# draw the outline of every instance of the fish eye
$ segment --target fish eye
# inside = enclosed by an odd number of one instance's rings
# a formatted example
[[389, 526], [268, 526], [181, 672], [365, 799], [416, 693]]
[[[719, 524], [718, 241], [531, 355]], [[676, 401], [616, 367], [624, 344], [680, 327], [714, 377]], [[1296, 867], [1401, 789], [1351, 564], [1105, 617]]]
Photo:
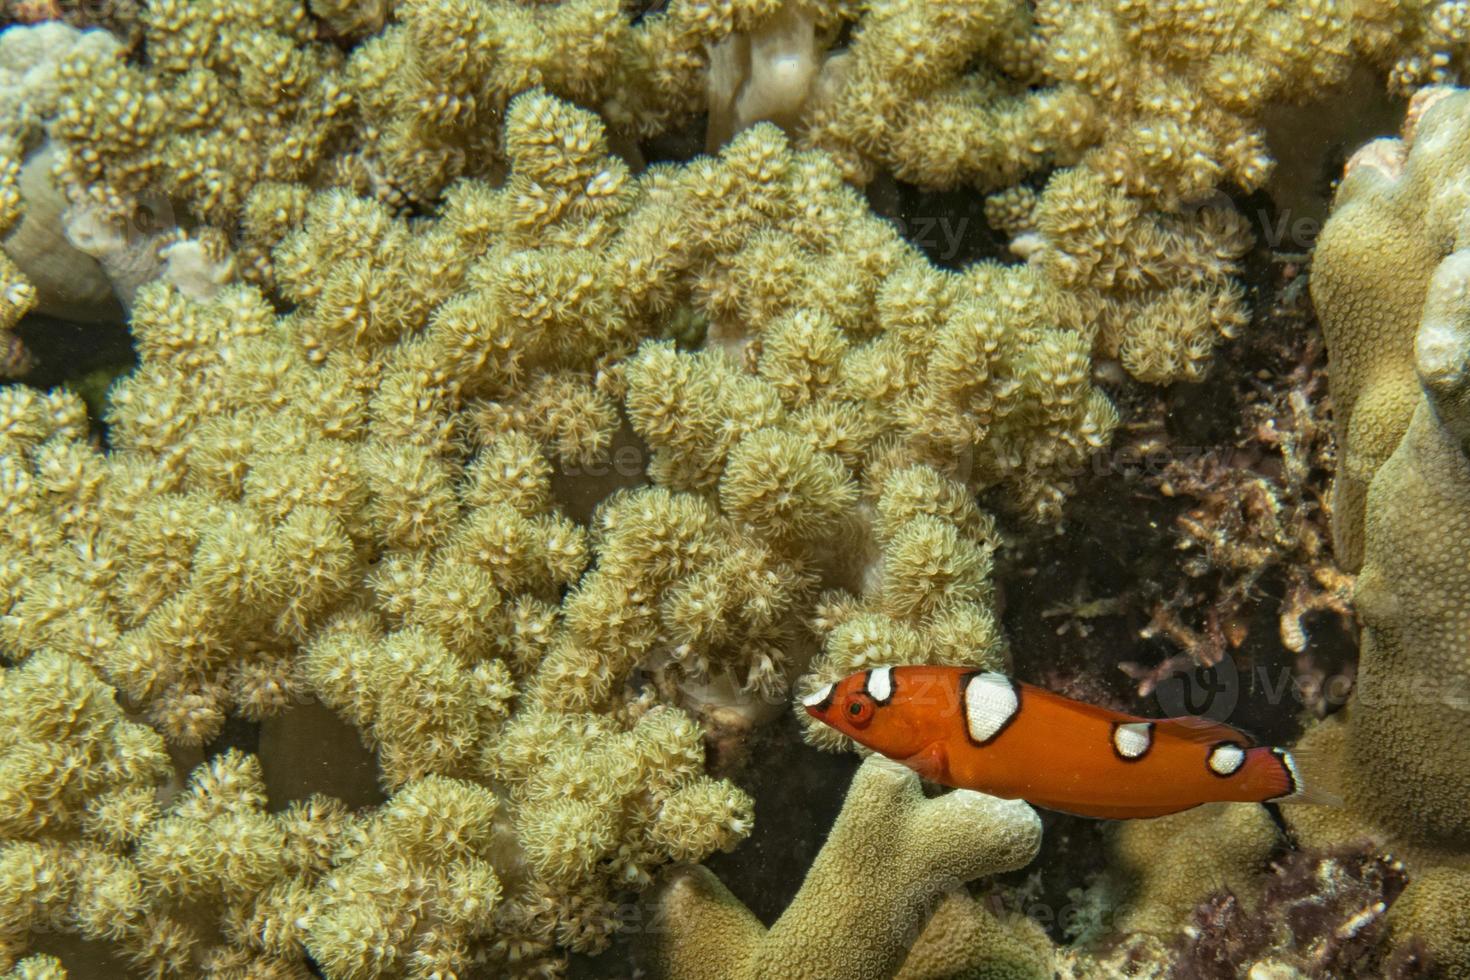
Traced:
[[873, 716], [875, 706], [871, 699], [862, 695], [854, 695], [847, 703], [846, 709], [851, 724], [860, 727], [865, 727]]

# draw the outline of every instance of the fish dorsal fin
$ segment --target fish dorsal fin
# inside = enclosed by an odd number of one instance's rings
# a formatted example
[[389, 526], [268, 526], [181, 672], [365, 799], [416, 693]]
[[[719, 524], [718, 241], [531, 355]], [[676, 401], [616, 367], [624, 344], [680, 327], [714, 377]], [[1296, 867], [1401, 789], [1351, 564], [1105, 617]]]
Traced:
[[1234, 727], [1199, 716], [1180, 716], [1154, 721], [1156, 733], [1168, 735], [1188, 741], [1203, 744], [1213, 744], [1224, 741], [1236, 742], [1244, 747], [1250, 747], [1257, 744], [1256, 740], [1248, 734]]

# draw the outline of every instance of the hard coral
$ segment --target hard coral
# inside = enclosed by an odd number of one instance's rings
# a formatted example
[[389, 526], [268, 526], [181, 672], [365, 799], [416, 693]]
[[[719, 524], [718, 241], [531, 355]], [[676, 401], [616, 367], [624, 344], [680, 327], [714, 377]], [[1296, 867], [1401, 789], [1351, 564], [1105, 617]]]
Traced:
[[1398, 958], [1410, 965], [1422, 966], [1426, 975], [1461, 976], [1470, 975], [1470, 923], [1467, 917], [1466, 897], [1470, 895], [1470, 873], [1462, 869], [1442, 867], [1430, 869], [1410, 882], [1388, 916], [1388, 927], [1398, 946]]
[[967, 980], [1046, 980], [1055, 976], [1054, 950], [1044, 931], [1030, 919], [1021, 916], [1018, 921], [1009, 921], [997, 916], [991, 908], [961, 891], [955, 891], [943, 897], [917, 939], [894, 980], [940, 980], [963, 977]]
[[926, 800], [916, 775], [896, 763], [873, 757], [857, 771], [841, 812], [801, 889], [780, 919], [768, 930], [704, 868], [675, 872], [651, 898], [659, 926], [651, 955], [654, 974], [674, 980], [757, 977], [895, 976], [915, 935], [944, 891], [977, 877], [1019, 867], [1031, 860], [1040, 844], [1040, 820], [1027, 805], [962, 790]]
[[1421, 396], [1412, 355], [1425, 299], [1443, 241], [1452, 237], [1462, 203], [1457, 187], [1466, 156], [1465, 99], [1426, 89], [1415, 101], [1431, 108], [1418, 123], [1409, 140], [1373, 142], [1356, 153], [1335, 196], [1333, 216], [1323, 230], [1314, 258], [1311, 286], [1331, 358], [1334, 415], [1340, 458], [1333, 499], [1335, 544], [1339, 562], [1352, 571], [1363, 562], [1364, 514], [1369, 483], [1400, 442]]
[[[1470, 764], [1455, 733], [1468, 717], [1455, 700], [1470, 686], [1470, 649], [1454, 627], [1470, 597], [1464, 536], [1457, 530], [1470, 520], [1470, 477], [1467, 473], [1464, 366], [1470, 343], [1464, 297], [1470, 262], [1455, 240], [1465, 202], [1457, 186], [1470, 152], [1470, 95], [1426, 93], [1428, 108], [1403, 146], [1402, 168], [1388, 173], [1373, 163], [1351, 168], [1338, 193], [1338, 205], [1324, 232], [1313, 273], [1313, 292], [1328, 341], [1342, 458], [1332, 519], [1342, 560], [1363, 563], [1354, 597], [1365, 627], [1349, 747], [1349, 797], [1365, 814], [1408, 839], [1464, 845], [1470, 838], [1462, 774]], [[1436, 676], [1433, 692], [1422, 689], [1426, 671]]]
[[1122, 822], [1113, 827], [1113, 872], [1123, 877], [1126, 903], [1120, 914], [1123, 931], [1145, 931], [1166, 937], [1182, 927], [1199, 902], [1220, 889], [1227, 890], [1248, 909], [1255, 908], [1259, 894], [1259, 873], [1277, 842], [1278, 834], [1268, 814], [1260, 806], [1210, 805], [1156, 819]]
[[1421, 895], [1462, 907], [1464, 881], [1456, 875], [1470, 841], [1463, 773], [1470, 764], [1457, 730], [1466, 722], [1465, 694], [1470, 681], [1470, 651], [1458, 623], [1470, 598], [1464, 528], [1470, 520], [1470, 426], [1466, 420], [1465, 364], [1470, 361], [1470, 309], [1466, 303], [1470, 257], [1459, 240], [1466, 200], [1458, 187], [1466, 158], [1470, 94], [1440, 89], [1423, 92], [1412, 106], [1403, 141], [1381, 141], [1358, 152], [1349, 167], [1315, 262], [1313, 295], [1327, 333], [1335, 400], [1340, 390], [1339, 441], [1345, 461], [1333, 516], [1335, 536], [1347, 561], [1362, 561], [1354, 598], [1364, 627], [1357, 688], [1341, 724], [1321, 725], [1308, 734], [1339, 771], [1350, 811], [1333, 818], [1289, 815], [1305, 832], [1326, 843], [1371, 833], [1403, 852], [1410, 880], [1402, 913], [1390, 913], [1391, 933], [1400, 961], [1416, 960], [1425, 949], [1452, 974], [1466, 961], [1463, 921], [1422, 913]]

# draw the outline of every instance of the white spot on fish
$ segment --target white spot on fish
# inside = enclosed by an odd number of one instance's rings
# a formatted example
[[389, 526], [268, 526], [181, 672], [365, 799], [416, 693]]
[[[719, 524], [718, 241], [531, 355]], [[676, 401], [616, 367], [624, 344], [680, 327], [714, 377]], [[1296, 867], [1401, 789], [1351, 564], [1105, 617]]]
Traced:
[[1114, 727], [1113, 744], [1118, 755], [1125, 759], [1132, 760], [1138, 759], [1148, 752], [1152, 742], [1152, 724], [1147, 722], [1122, 723]]
[[1245, 752], [1241, 747], [1229, 744], [1216, 746], [1212, 749], [1208, 757], [1208, 764], [1211, 771], [1220, 776], [1229, 776], [1238, 771], [1245, 760]]
[[830, 697], [834, 686], [830, 683], [815, 692], [802, 699], [803, 706], [812, 707], [816, 707], [820, 705]]
[[1009, 678], [997, 673], [990, 672], [969, 676], [965, 686], [964, 695], [966, 722], [970, 738], [977, 743], [984, 743], [996, 737], [1015, 715], [1019, 708], [1019, 697], [1016, 688]]
[[891, 698], [893, 692], [892, 667], [882, 667], [871, 670], [868, 674], [866, 684], [866, 691], [874, 701], [880, 704], [885, 703]]

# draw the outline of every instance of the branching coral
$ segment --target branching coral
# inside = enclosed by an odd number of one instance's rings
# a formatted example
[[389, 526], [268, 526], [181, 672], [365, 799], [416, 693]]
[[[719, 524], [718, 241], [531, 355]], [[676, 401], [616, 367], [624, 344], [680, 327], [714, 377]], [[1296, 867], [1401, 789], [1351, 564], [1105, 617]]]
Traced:
[[649, 136], [697, 110], [709, 57], [706, 49], [734, 31], [747, 29], [778, 5], [767, 0], [706, 4], [678, 0], [630, 24], [619, 5], [602, 0], [584, 0], [529, 6], [496, 0], [419, 0], [398, 5], [395, 24], [356, 51], [347, 64], [347, 87], [361, 110], [365, 165], [384, 189], [427, 200], [457, 176], [492, 177], [503, 158], [499, 141], [500, 117], [513, 95], [538, 85], [558, 96], [594, 107], [619, 131]]
[[930, 7], [895, 0], [872, 8], [853, 44], [823, 70], [832, 77], [808, 124], [807, 140], [832, 149], [859, 174], [879, 165], [920, 184], [950, 186], [970, 181], [1001, 188], [1047, 165], [1082, 162], [1127, 192], [1171, 204], [1199, 198], [1227, 179], [1248, 190], [1259, 185], [1271, 165], [1252, 115], [1274, 98], [1318, 94], [1346, 75], [1350, 51], [1346, 20], [1328, 4], [1308, 2], [1217, 11], [1181, 10], [1166, 5], [1041, 3], [1034, 12], [1004, 0]]
[[[28, 360], [19, 340], [9, 331], [36, 303], [36, 288], [4, 252], [0, 252], [0, 377], [14, 377], [25, 373]], [[0, 149], [0, 236], [8, 233], [21, 217], [21, 197], [19, 188], [20, 166], [10, 150]]]
[[[523, 100], [510, 128], [511, 157], [523, 165], [510, 187], [458, 186], [439, 221], [410, 225], [373, 202], [334, 192], [311, 200], [302, 227], [282, 238], [272, 259], [295, 312], [279, 317], [256, 288], [236, 285], [199, 300], [164, 282], [140, 290], [131, 321], [142, 365], [109, 396], [110, 451], [88, 444], [85, 410], [74, 396], [11, 388], [0, 394], [0, 460], [6, 521], [0, 535], [0, 643], [26, 670], [56, 649], [106, 675], [160, 732], [185, 747], [211, 741], [231, 713], [258, 720], [313, 694], [350, 721], [375, 753], [379, 779], [398, 794], [367, 825], [386, 836], [392, 872], [427, 881], [422, 907], [395, 911], [333, 890], [374, 880], [382, 850], [314, 851], [310, 873], [291, 863], [279, 817], [261, 822], [262, 791], [250, 788], [239, 817], [170, 809], [140, 829], [134, 861], [147, 896], [123, 952], [174, 971], [262, 959], [295, 970], [311, 948], [340, 975], [384, 976], [496, 956], [510, 973], [554, 969], [562, 949], [598, 950], [619, 921], [612, 911], [618, 892], [643, 887], [660, 864], [731, 846], [749, 832], [750, 801], [731, 784], [704, 777], [700, 730], [672, 707], [650, 711], [623, 688], [645, 648], [584, 646], [581, 660], [561, 654], [632, 606], [626, 593], [599, 607], [594, 581], [561, 603], [589, 561], [586, 533], [556, 511], [548, 450], [578, 462], [600, 444], [567, 426], [519, 426], [535, 385], [581, 385], [598, 407], [593, 371], [603, 359], [630, 352], [649, 312], [584, 261], [593, 242], [624, 263], [625, 281], [647, 275], [648, 241], [613, 234], [634, 192], [588, 115], [539, 95]], [[758, 543], [743, 545], [709, 498], [682, 502], [711, 515], [710, 568], [677, 547], [665, 555], [684, 571], [749, 575], [753, 591], [780, 562]], [[440, 830], [409, 825], [414, 813], [452, 809], [463, 798], [469, 821], [502, 798], [492, 838], [467, 825], [464, 861], [415, 856]], [[223, 944], [175, 920], [172, 900], [227, 916]], [[233, 756], [197, 779], [259, 783]], [[608, 571], [638, 564], [605, 520]], [[67, 927], [65, 894], [25, 922]], [[71, 852], [36, 851], [26, 859], [64, 875]], [[463, 898], [493, 880], [505, 898], [469, 909]], [[358, 962], [353, 939], [372, 933], [383, 961]], [[547, 214], [529, 196], [564, 191], [563, 211]], [[675, 622], [700, 623], [696, 586]], [[631, 495], [625, 516], [651, 502]], [[228, 864], [247, 852], [261, 867]], [[203, 844], [234, 832], [230, 847]], [[765, 626], [791, 613], [776, 607]]]
[[345, 125], [350, 125], [352, 100], [342, 84], [340, 52], [312, 40], [316, 28], [301, 4], [274, 2], [261, 6], [221, 0], [151, 4], [141, 14], [148, 67], [127, 63], [122, 52], [83, 52], [61, 66], [61, 106], [50, 130], [62, 147], [61, 167], [72, 192], [109, 207], [123, 207], [140, 193], [160, 190], [200, 218], [230, 228], [248, 192], [261, 180], [306, 179], [330, 163]]
[[[943, 892], [979, 876], [1016, 868], [1030, 861], [1040, 844], [1040, 820], [1027, 805], [961, 790], [926, 800], [916, 775], [896, 763], [874, 757], [858, 769], [842, 811], [797, 896], [769, 931], [709, 872], [701, 868], [675, 873], [651, 899], [658, 928], [652, 953], [655, 974], [675, 980], [757, 977], [893, 976], [901, 966], [916, 933]], [[1004, 933], [996, 937], [998, 952], [1006, 950]]]
[[301, 976], [297, 920], [306, 914], [305, 892], [332, 855], [332, 842], [349, 819], [341, 805], [320, 796], [275, 814], [266, 814], [264, 788], [256, 759], [231, 751], [194, 770], [187, 787], [162, 808], [157, 797], [173, 768], [155, 731], [124, 718], [109, 689], [85, 666], [65, 655], [40, 653], [5, 674], [0, 703], [7, 722], [1, 763], [7, 771], [5, 816], [0, 831], [0, 901], [5, 929], [0, 948], [7, 965], [28, 945], [28, 932], [59, 932], [110, 945], [135, 971], [161, 976], [209, 970], [256, 969], [273, 976]]

